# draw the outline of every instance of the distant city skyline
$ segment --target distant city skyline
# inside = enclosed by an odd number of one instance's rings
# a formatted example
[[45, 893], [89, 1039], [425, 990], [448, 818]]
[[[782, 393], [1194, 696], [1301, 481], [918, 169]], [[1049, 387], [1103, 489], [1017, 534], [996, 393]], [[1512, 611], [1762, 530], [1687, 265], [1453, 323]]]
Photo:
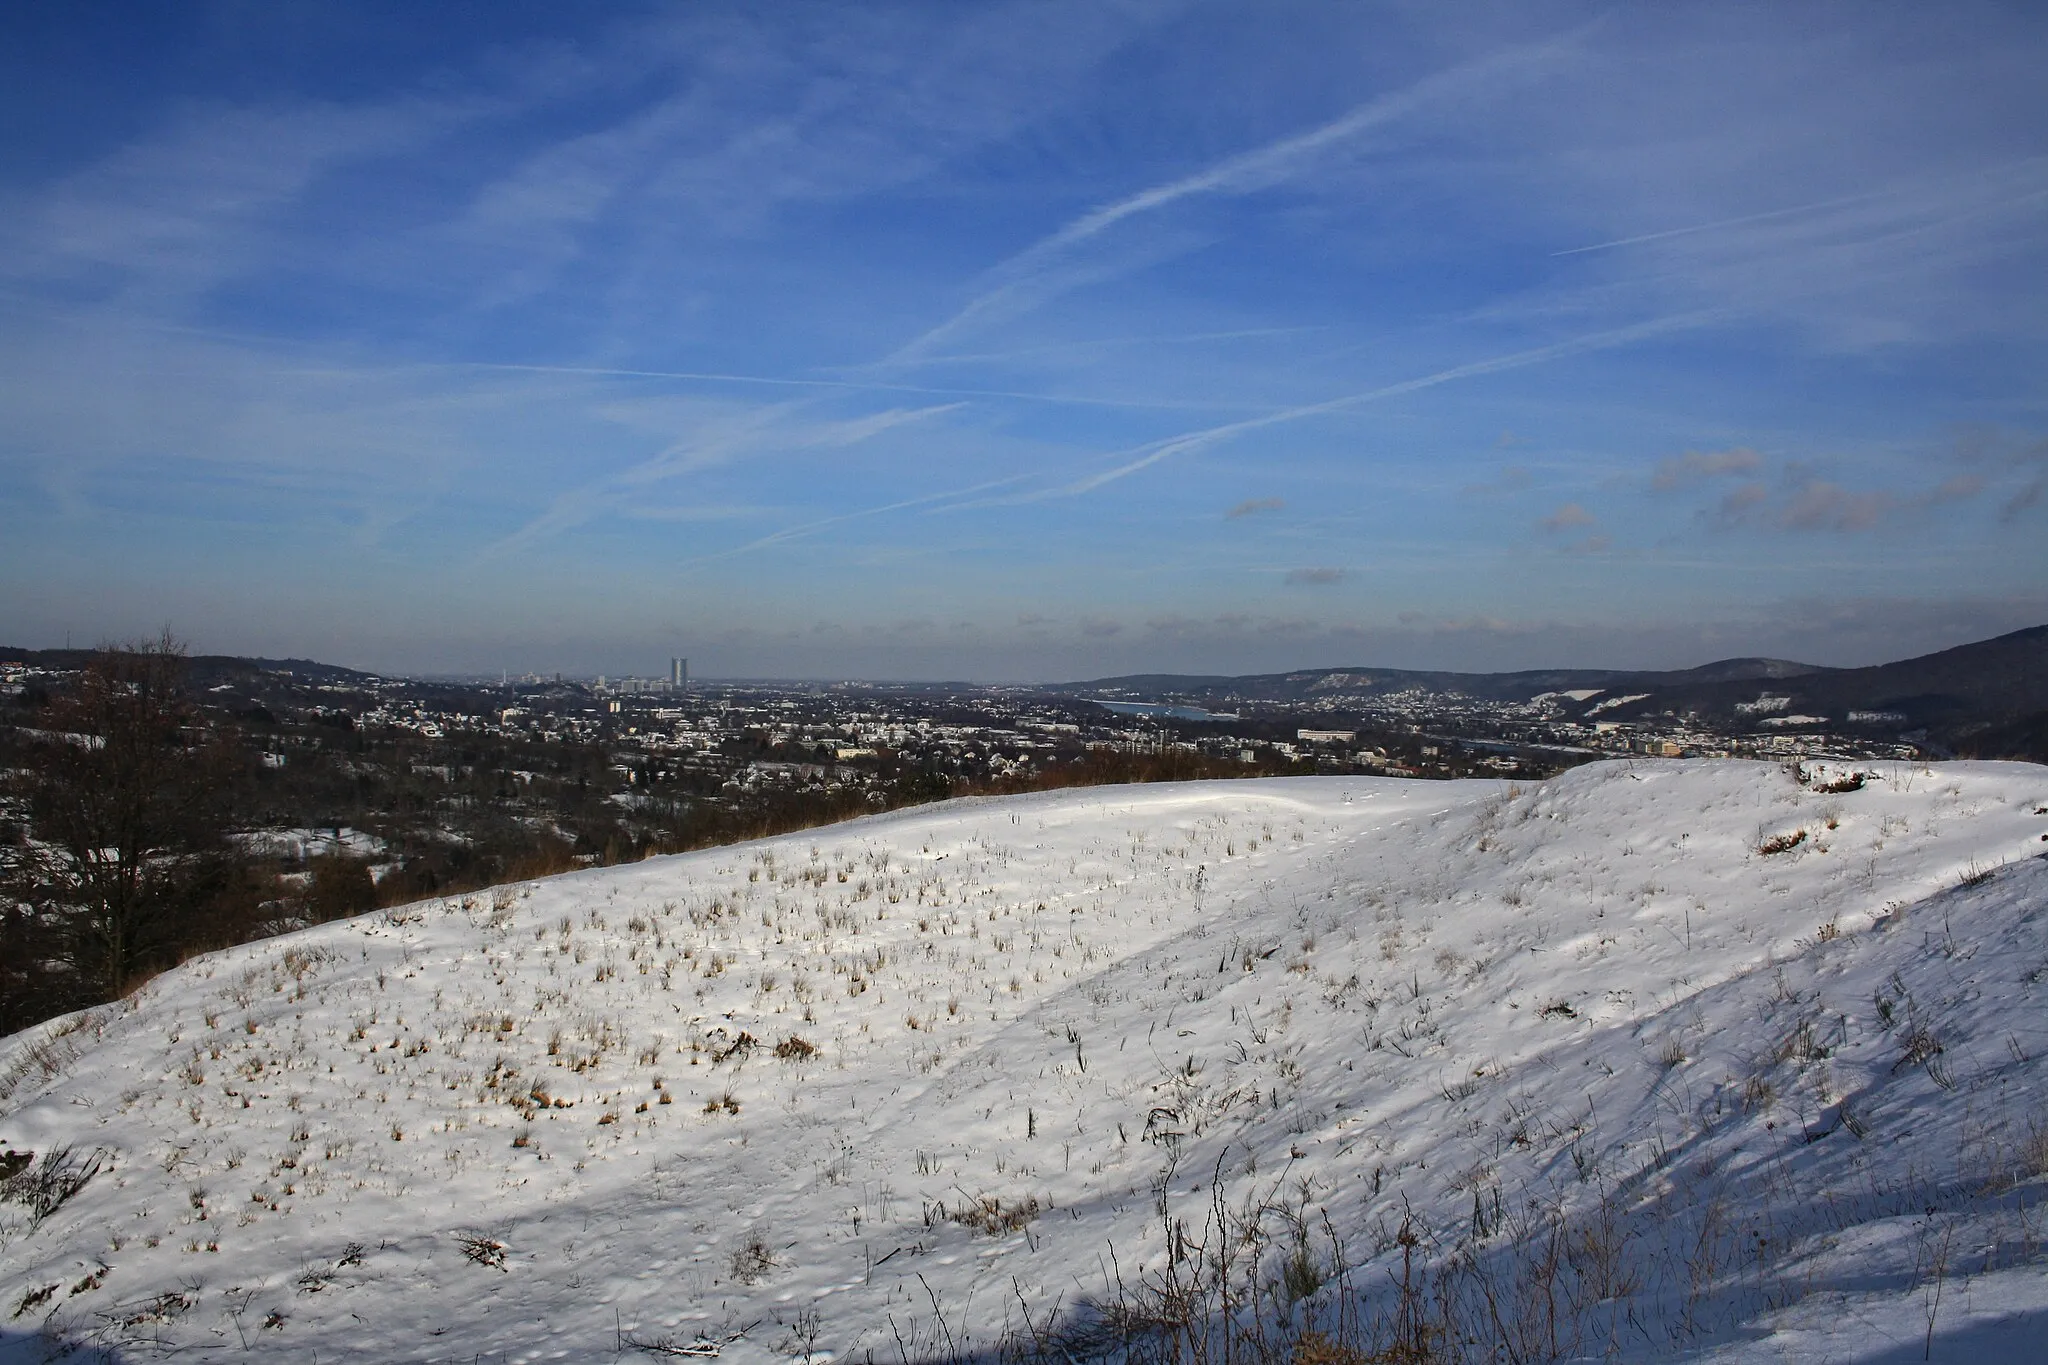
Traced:
[[1423, 668], [1682, 667], [1745, 654], [1844, 666], [1889, 661], [2048, 621], [2048, 12], [2006, 5], [1000, 4], [405, 7], [377, 1], [256, 6], [13, 6], [0, 28], [0, 644], [42, 649], [175, 631], [200, 652], [302, 657], [389, 673], [634, 673], [656, 679], [687, 655], [701, 676], [1056, 681], [1134, 672], [1252, 673], [1340, 665]]

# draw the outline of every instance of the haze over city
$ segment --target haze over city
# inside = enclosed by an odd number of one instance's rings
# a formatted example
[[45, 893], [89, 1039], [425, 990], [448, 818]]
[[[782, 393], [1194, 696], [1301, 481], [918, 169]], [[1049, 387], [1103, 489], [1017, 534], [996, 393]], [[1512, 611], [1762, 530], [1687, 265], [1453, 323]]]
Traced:
[[2027, 6], [1214, 5], [14, 6], [0, 26], [0, 640], [31, 649], [145, 636], [168, 624], [199, 652], [306, 657], [381, 671], [664, 672], [675, 655], [706, 676], [1057, 679], [1146, 671], [1241, 673], [1351, 664], [1442, 668], [1679, 667], [1751, 653], [1859, 666], [2048, 621], [2048, 85], [2048, 20]]

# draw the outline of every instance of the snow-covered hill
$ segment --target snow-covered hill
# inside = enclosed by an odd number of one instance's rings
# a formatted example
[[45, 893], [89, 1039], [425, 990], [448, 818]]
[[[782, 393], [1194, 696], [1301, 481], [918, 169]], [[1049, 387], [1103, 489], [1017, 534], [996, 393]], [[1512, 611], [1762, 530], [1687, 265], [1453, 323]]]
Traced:
[[1865, 766], [1866, 778], [1729, 761], [1587, 766], [1539, 787], [1337, 778], [1097, 789], [929, 807], [834, 828], [389, 911], [197, 959], [121, 1004], [0, 1042], [0, 1147], [37, 1154], [0, 1202], [0, 1362], [93, 1345], [124, 1359], [603, 1360], [721, 1352], [731, 1362], [962, 1356], [1035, 1344], [1076, 1356], [1118, 1341], [1163, 1350], [1176, 1321], [1357, 1342], [1398, 1330], [1517, 1358], [2040, 1361], [2048, 1348], [2048, 770], [2030, 765]]

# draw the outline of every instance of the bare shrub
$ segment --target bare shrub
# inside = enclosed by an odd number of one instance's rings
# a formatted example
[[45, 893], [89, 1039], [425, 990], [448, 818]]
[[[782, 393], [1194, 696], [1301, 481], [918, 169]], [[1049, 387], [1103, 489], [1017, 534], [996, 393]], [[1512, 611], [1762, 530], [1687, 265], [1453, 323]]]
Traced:
[[1280, 1286], [1284, 1302], [1291, 1305], [1311, 1298], [1321, 1289], [1326, 1279], [1325, 1269], [1315, 1256], [1303, 1229], [1281, 1263]]
[[2048, 1175], [2048, 1123], [2036, 1119], [2029, 1121], [2026, 1135], [2020, 1142], [2017, 1154], [2018, 1173], [2023, 1180]]
[[4, 1071], [0, 1071], [0, 1102], [4, 1102], [23, 1084], [52, 1080], [62, 1075], [82, 1052], [82, 1045], [71, 1036], [77, 1031], [52, 1029], [42, 1036], [28, 1040], [17, 1051]]
[[507, 1271], [506, 1260], [508, 1245], [502, 1241], [482, 1234], [466, 1234], [458, 1238], [458, 1244], [465, 1258], [472, 1263], [482, 1266]]
[[18, 1319], [49, 1301], [61, 1286], [59, 1283], [53, 1282], [26, 1291], [16, 1306], [10, 1317]]
[[722, 1048], [714, 1048], [712, 1054], [714, 1064], [722, 1063], [736, 1058], [743, 1059], [758, 1045], [758, 1041], [750, 1032], [743, 1031], [728, 1044]]
[[1964, 888], [1972, 888], [1985, 884], [1994, 878], [2000, 869], [1998, 865], [1987, 867], [1981, 867], [1973, 861], [1963, 873], [1959, 875], [1959, 885]]
[[1781, 1061], [1811, 1062], [1825, 1060], [1831, 1055], [1832, 1049], [1823, 1041], [1811, 1018], [1802, 1019], [1777, 1049], [1776, 1060]]
[[948, 1221], [994, 1236], [1018, 1232], [1041, 1213], [1041, 1202], [1034, 1196], [1006, 1205], [996, 1196], [982, 1196], [947, 1212]]
[[765, 1278], [778, 1262], [778, 1257], [760, 1233], [754, 1233], [739, 1247], [734, 1250], [728, 1262], [728, 1269], [732, 1278], [743, 1285], [753, 1285]]
[[1296, 1339], [1289, 1358], [1292, 1365], [1375, 1365], [1379, 1357], [1367, 1355], [1356, 1348], [1333, 1339], [1321, 1331], [1309, 1330]]
[[1943, 1044], [1923, 1026], [1916, 1022], [1911, 1024], [1901, 1039], [1902, 1049], [1900, 1057], [1892, 1069], [1893, 1073], [1913, 1065], [1920, 1065], [1928, 1068], [1932, 1076], [1935, 1062], [1945, 1051]]
[[98, 1149], [87, 1155], [80, 1155], [74, 1148], [66, 1146], [46, 1150], [39, 1161], [20, 1166], [0, 1184], [0, 1200], [21, 1205], [29, 1210], [31, 1229], [39, 1226], [81, 1190], [103, 1169], [106, 1154]]

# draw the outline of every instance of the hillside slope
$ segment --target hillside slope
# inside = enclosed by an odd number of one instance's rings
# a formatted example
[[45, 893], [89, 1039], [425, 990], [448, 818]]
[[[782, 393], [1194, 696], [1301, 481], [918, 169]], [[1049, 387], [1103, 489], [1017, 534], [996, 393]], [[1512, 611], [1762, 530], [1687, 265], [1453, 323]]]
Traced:
[[1075, 1360], [1123, 1345], [1162, 1351], [1222, 1322], [1354, 1338], [1419, 1332], [1443, 1358], [1619, 1359], [1919, 1360], [1931, 1315], [1933, 1359], [2033, 1360], [2048, 1328], [2048, 912], [2048, 769], [2015, 763], [1869, 767], [1864, 780], [1737, 762], [1592, 764], [1538, 787], [1326, 778], [1094, 789], [926, 807], [807, 834], [552, 879], [344, 922], [196, 959], [120, 1005], [0, 1042], [0, 1147], [37, 1154], [0, 1202], [0, 1362], [91, 1344], [127, 1360], [174, 1348], [205, 1358], [512, 1361], [720, 1354], [733, 1361], [965, 1357], [1031, 1342]]

